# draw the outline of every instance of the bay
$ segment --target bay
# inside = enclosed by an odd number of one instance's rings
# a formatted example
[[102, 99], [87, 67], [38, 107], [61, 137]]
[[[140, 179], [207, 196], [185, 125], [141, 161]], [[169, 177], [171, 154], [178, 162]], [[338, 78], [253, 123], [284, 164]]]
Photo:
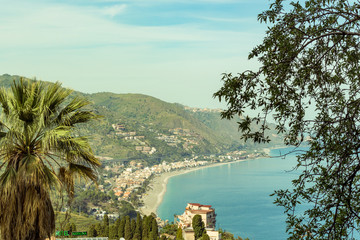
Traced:
[[[218, 166], [205, 168], [170, 178], [167, 185], [167, 189], [162, 202], [157, 211], [158, 216], [171, 222], [174, 221], [174, 214], [182, 214], [187, 203], [199, 203], [212, 205], [217, 215], [217, 228], [221, 228], [243, 238], [247, 237], [251, 240], [263, 240], [261, 239], [273, 240], [286, 239], [287, 235], [285, 231], [286, 226], [285, 221], [285, 215], [282, 208], [273, 204], [274, 197], [268, 196], [277, 189], [291, 188], [291, 180], [297, 177], [299, 173], [294, 171], [289, 171], [296, 165], [296, 154], [291, 154], [284, 158], [278, 157], [264, 158], [232, 163]], [[270, 152], [271, 156], [279, 155], [279, 151], [286, 154], [290, 149], [275, 149]]]

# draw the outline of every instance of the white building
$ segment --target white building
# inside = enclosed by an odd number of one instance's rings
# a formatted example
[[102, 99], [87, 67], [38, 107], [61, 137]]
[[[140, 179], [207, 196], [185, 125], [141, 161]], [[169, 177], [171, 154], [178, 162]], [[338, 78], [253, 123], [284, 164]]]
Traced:
[[216, 220], [216, 215], [214, 210], [211, 205], [204, 205], [197, 203], [188, 203], [187, 207], [185, 208], [185, 212], [181, 215], [177, 215], [178, 221], [178, 225], [183, 231], [183, 236], [185, 240], [193, 240], [195, 239], [194, 235], [194, 231], [192, 227], [192, 220], [195, 215], [200, 215], [205, 226], [206, 232], [209, 236], [211, 240], [220, 240], [219, 232], [215, 230]]

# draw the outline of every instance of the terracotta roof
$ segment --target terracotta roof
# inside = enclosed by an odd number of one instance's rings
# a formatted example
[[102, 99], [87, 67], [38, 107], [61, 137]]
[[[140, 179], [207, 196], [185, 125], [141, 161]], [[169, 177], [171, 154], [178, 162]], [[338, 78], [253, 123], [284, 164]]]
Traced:
[[195, 206], [199, 206], [202, 207], [200, 206], [207, 207], [211, 208], [213, 206], [211, 205], [204, 205], [197, 203], [189, 203], [187, 204]]
[[188, 203], [188, 204], [196, 206], [201, 206], [201, 204], [197, 203]]
[[188, 210], [192, 213], [207, 213], [212, 212], [215, 210], [211, 209], [209, 210]]

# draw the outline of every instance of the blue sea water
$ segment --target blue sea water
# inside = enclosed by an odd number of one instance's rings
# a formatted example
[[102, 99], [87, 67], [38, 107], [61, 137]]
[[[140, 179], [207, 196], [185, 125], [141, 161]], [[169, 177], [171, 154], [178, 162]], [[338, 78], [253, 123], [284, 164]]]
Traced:
[[[163, 219], [168, 219], [171, 223], [174, 219], [174, 214], [182, 214], [187, 203], [199, 203], [212, 205], [217, 215], [217, 228], [221, 228], [243, 238], [247, 237], [251, 240], [278, 240], [287, 239], [285, 219], [286, 217], [282, 208], [273, 204], [274, 197], [268, 196], [277, 189], [291, 188], [291, 180], [295, 178], [300, 173], [293, 171], [289, 171], [296, 165], [296, 154], [291, 154], [284, 158], [265, 158], [232, 163], [214, 167], [205, 168], [185, 174], [176, 176], [169, 179], [166, 192], [163, 200], [156, 213]], [[270, 156], [274, 156], [279, 155], [280, 150], [284, 153], [289, 151], [289, 149], [271, 150]]]

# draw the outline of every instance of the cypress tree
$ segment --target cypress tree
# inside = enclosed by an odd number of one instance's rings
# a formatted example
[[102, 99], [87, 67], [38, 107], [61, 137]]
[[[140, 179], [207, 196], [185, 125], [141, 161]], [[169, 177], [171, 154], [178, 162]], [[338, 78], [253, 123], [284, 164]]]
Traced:
[[132, 237], [131, 225], [131, 221], [129, 216], [126, 216], [125, 227], [124, 236], [125, 240], [130, 240]]
[[147, 224], [149, 233], [152, 231], [152, 224], [154, 217], [151, 215], [149, 215], [148, 222]]
[[204, 233], [205, 229], [204, 223], [203, 223], [201, 215], [196, 214], [193, 218], [192, 221], [192, 226], [194, 230], [194, 234], [195, 238], [196, 239], [200, 238]]
[[[119, 218], [117, 218], [114, 224], [110, 226], [109, 231], [109, 239], [111, 234], [113, 237], [111, 238], [119, 238], [118, 233], [118, 231], [120, 227], [120, 223], [121, 219]], [[110, 227], [113, 226], [113, 229]], [[112, 234], [111, 232], [112, 230]]]
[[136, 225], [138, 228], [138, 225], [141, 231], [142, 229], [142, 219], [140, 213], [137, 213]]
[[120, 222], [118, 230], [118, 237], [120, 238], [124, 237], [125, 229], [125, 225], [126, 221], [125, 217], [123, 217]]
[[109, 219], [107, 214], [105, 214], [103, 220], [103, 227], [102, 225], [103, 229], [103, 236], [105, 237], [109, 237]]
[[135, 233], [136, 225], [136, 221], [137, 220], [133, 219], [131, 221], [131, 236], [133, 237]]
[[156, 236], [158, 236], [158, 227], [157, 222], [155, 218], [153, 218], [152, 223], [152, 232], [156, 233]]
[[210, 240], [210, 238], [208, 234], [206, 233], [205, 232], [202, 236], [202, 240]]
[[138, 212], [136, 222], [136, 226], [135, 231], [133, 236], [133, 240], [141, 240], [142, 238], [142, 220], [140, 215]]
[[155, 218], [152, 218], [151, 230], [150, 235], [150, 240], [157, 240], [158, 238], [158, 229], [157, 222]]
[[103, 226], [109, 226], [109, 219], [107, 214], [105, 214], [103, 220]]
[[116, 225], [117, 224], [112, 224], [109, 228], [109, 238], [112, 239], [118, 239], [118, 229]]
[[119, 229], [120, 225], [121, 219], [120, 217], [116, 219], [115, 224], [116, 229]]
[[176, 240], [184, 240], [182, 233], [182, 229], [179, 227], [177, 230], [176, 236]]
[[103, 229], [103, 237], [109, 237], [109, 226], [104, 226]]
[[102, 237], [104, 233], [103, 228], [103, 226], [99, 223], [98, 222], [95, 226], [95, 231], [96, 229], [97, 236], [101, 236]]
[[149, 231], [149, 220], [150, 216], [148, 217], [145, 215], [143, 219], [142, 237], [142, 240], [146, 240], [148, 239]]

